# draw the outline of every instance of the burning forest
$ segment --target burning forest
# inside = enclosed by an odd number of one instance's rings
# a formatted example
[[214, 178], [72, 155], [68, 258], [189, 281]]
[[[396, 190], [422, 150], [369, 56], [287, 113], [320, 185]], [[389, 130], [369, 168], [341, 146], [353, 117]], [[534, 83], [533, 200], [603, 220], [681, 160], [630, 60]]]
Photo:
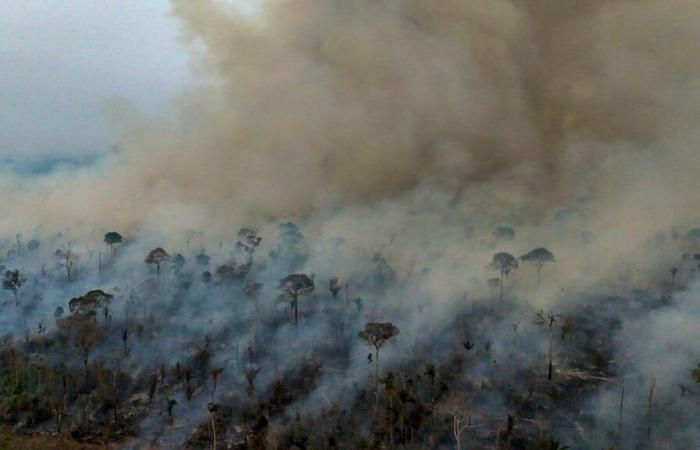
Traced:
[[[382, 449], [611, 450], [700, 448], [700, 151], [700, 65], [695, 51], [700, 39], [700, 11], [695, 1], [332, 0], [170, 1], [163, 21], [173, 25], [192, 78], [169, 100], [162, 116], [139, 111], [139, 96], [106, 102], [109, 149], [90, 156], [63, 151], [23, 156], [22, 144], [44, 142], [57, 124], [30, 123], [31, 141], [0, 125], [0, 189], [5, 200], [0, 213], [0, 449]], [[31, 15], [13, 0], [0, 22], [12, 68], [0, 69], [0, 89], [10, 100], [0, 111], [16, 126], [34, 97], [61, 102], [36, 80], [17, 74], [41, 40], [20, 39]], [[114, 18], [94, 16], [93, 30], [113, 52], [122, 41], [107, 32]], [[145, 76], [160, 55], [146, 43], [136, 74]], [[76, 126], [66, 114], [70, 142], [88, 139], [90, 125]], [[61, 28], [68, 17], [56, 11], [42, 26]], [[74, 32], [61, 37], [81, 51], [88, 46]], [[69, 78], [89, 84], [89, 77], [77, 66]], [[69, 64], [55, 54], [47, 59], [60, 68]], [[127, 0], [123, 8], [149, 8]], [[132, 83], [120, 72], [116, 85]]]

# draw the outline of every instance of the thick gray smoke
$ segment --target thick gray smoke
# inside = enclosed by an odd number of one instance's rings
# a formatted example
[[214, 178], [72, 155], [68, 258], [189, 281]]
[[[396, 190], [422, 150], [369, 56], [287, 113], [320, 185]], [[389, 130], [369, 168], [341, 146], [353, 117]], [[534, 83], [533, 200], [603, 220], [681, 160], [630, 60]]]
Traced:
[[3, 180], [4, 188], [16, 196], [3, 218], [3, 229], [14, 231], [36, 219], [68, 227], [78, 222], [125, 228], [172, 228], [174, 224], [237, 223], [249, 218], [308, 216], [319, 210], [352, 204], [373, 205], [384, 199], [402, 199], [422, 189], [438, 189], [469, 203], [488, 192], [489, 209], [515, 209], [536, 221], [549, 211], [586, 202], [592, 207], [592, 218], [610, 229], [628, 228], [630, 220], [641, 234], [649, 221], [681, 221], [696, 205], [697, 133], [694, 126], [700, 116], [697, 83], [700, 63], [693, 56], [700, 36], [699, 13], [694, 1], [630, 1], [610, 2], [414, 0], [360, 1], [283, 0], [264, 2], [256, 16], [241, 15], [221, 1], [173, 2], [173, 8], [189, 39], [205, 86], [185, 92], [175, 104], [180, 111], [177, 123], [145, 123], [129, 108], [113, 108], [115, 131], [122, 153], [85, 173], [67, 173], [45, 180]]

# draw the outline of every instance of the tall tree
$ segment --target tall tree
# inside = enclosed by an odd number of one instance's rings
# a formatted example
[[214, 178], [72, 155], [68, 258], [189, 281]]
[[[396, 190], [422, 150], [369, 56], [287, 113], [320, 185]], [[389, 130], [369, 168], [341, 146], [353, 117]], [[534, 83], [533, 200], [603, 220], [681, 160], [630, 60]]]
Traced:
[[539, 288], [541, 280], [541, 270], [545, 263], [555, 261], [554, 255], [550, 251], [545, 248], [540, 247], [533, 250], [523, 255], [519, 258], [521, 261], [529, 263], [536, 267], [537, 273], [537, 287]]
[[300, 297], [310, 294], [314, 289], [314, 282], [312, 278], [307, 275], [302, 273], [303, 274], [290, 274], [283, 278], [279, 282], [279, 288], [282, 292], [282, 297], [289, 301], [294, 314], [294, 323], [296, 328], [298, 321], [298, 301]]
[[121, 235], [118, 232], [112, 231], [104, 234], [104, 241], [110, 248], [110, 253], [112, 258], [114, 258], [116, 251], [114, 244], [122, 243], [123, 239]]
[[79, 258], [79, 254], [74, 251], [72, 243], [69, 243], [64, 245], [59, 249], [55, 251], [55, 256], [60, 259], [59, 265], [63, 266], [66, 270], [67, 280], [71, 281], [72, 270], [77, 263]]
[[518, 268], [518, 260], [512, 255], [505, 252], [495, 253], [489, 266], [494, 270], [499, 271], [500, 277], [500, 303], [503, 299], [504, 281], [510, 273], [513, 270]]
[[379, 377], [379, 350], [383, 347], [385, 343], [389, 341], [399, 334], [400, 330], [390, 322], [381, 323], [377, 322], [370, 322], [365, 325], [365, 329], [359, 332], [358, 336], [365, 344], [373, 346], [375, 349], [375, 389], [378, 389]]
[[147, 256], [145, 260], [146, 264], [152, 264], [156, 265], [157, 273], [157, 277], [159, 280], [160, 272], [160, 265], [164, 262], [170, 259], [170, 255], [162, 248], [159, 247], [152, 250]]
[[554, 329], [558, 321], [560, 316], [551, 311], [545, 315], [544, 311], [540, 310], [536, 312], [533, 322], [536, 326], [544, 328], [548, 330], [548, 377], [547, 375], [548, 380], [552, 380], [553, 370], [553, 351]]

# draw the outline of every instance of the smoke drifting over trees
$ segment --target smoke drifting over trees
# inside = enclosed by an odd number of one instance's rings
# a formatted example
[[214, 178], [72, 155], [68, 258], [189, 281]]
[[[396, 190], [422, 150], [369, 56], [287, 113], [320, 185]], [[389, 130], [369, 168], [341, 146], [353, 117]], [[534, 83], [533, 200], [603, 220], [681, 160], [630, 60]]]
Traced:
[[90, 167], [35, 177], [0, 175], [0, 187], [8, 199], [0, 218], [1, 310], [0, 421], [28, 433], [58, 433], [85, 442], [166, 448], [561, 448], [694, 448], [700, 440], [697, 368], [700, 363], [697, 265], [700, 193], [700, 83], [700, 12], [695, 1], [413, 0], [278, 0], [261, 2], [259, 12], [244, 15], [226, 2], [173, 0], [172, 6], [202, 82], [174, 100], [175, 122], [149, 122], [128, 110], [111, 110], [120, 151]]

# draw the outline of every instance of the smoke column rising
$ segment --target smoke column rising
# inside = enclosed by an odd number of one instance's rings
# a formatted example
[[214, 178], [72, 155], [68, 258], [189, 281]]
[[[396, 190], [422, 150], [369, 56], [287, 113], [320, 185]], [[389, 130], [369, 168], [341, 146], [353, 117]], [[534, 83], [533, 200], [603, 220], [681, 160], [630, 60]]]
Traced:
[[[176, 102], [180, 114], [176, 123], [147, 123], [127, 108], [113, 107], [115, 137], [123, 151], [97, 169], [31, 181], [1, 180], [18, 197], [1, 223], [6, 230], [28, 225], [26, 211], [47, 224], [72, 225], [77, 221], [130, 228], [167, 227], [177, 215], [180, 222], [226, 224], [250, 218], [304, 217], [329, 207], [375, 204], [383, 199], [402, 199], [421, 189], [440, 189], [460, 200], [488, 190], [500, 207], [517, 207], [534, 218], [585, 199], [594, 203], [598, 215], [609, 215], [612, 202], [619, 217], [643, 207], [649, 216], [680, 220], [698, 196], [683, 195], [699, 186], [692, 169], [698, 164], [694, 126], [699, 116], [697, 44], [700, 40], [699, 11], [694, 1], [631, 1], [611, 2], [410, 0], [360, 1], [281, 0], [262, 3], [257, 15], [241, 14], [224, 2], [172, 2], [193, 51], [196, 67], [204, 76], [203, 85], [184, 92]], [[620, 225], [615, 217], [605, 217], [607, 227]], [[640, 228], [651, 217], [634, 218]]]

